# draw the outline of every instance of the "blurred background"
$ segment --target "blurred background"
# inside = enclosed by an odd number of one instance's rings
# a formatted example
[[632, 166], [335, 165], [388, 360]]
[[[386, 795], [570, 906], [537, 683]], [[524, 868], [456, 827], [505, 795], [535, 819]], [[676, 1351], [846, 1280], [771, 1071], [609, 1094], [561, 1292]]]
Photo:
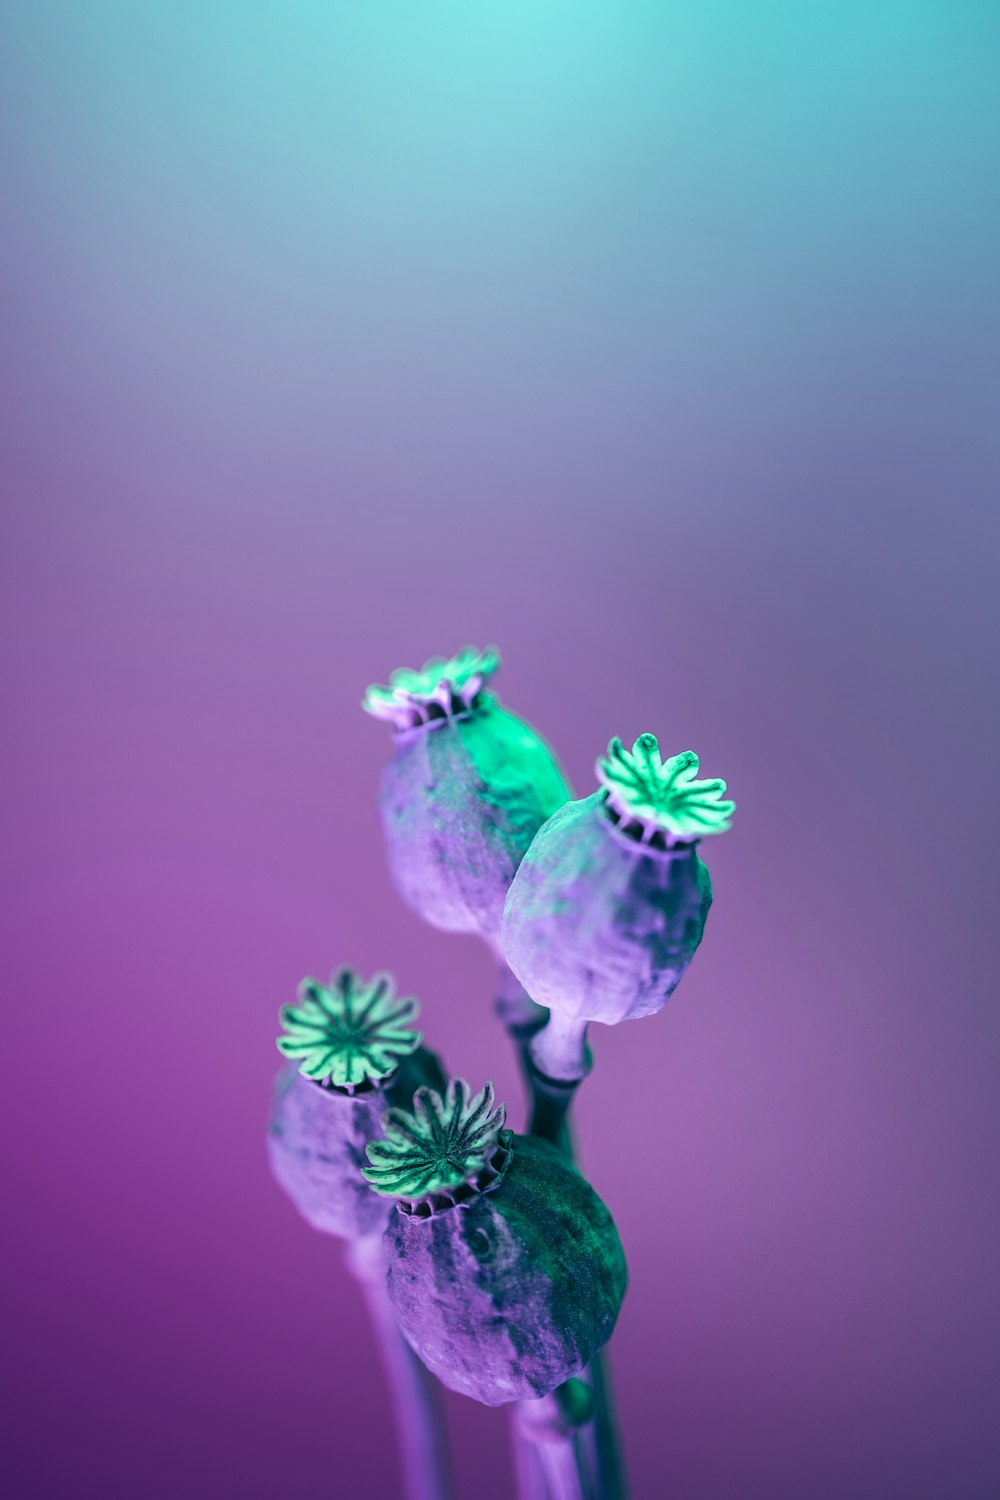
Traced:
[[[552, 740], [581, 796], [611, 735], [654, 730], [672, 752], [692, 745], [739, 802], [734, 831], [706, 848], [717, 897], [699, 959], [663, 1014], [593, 1035], [596, 1065], [578, 1105], [584, 1163], [622, 1228], [633, 1279], [612, 1351], [636, 1498], [994, 1497], [999, 1493], [996, 896], [1000, 12], [990, 0], [381, 3], [8, 0], [2, 12], [2, 584], [4, 1051], [4, 1492], [15, 1500], [238, 1500], [397, 1493], [383, 1378], [339, 1246], [310, 1232], [269, 1178], [263, 1147], [278, 1009], [303, 975], [388, 966], [423, 1003], [428, 1040], [476, 1084], [491, 1076], [520, 1120], [517, 1073], [490, 1011], [493, 971], [485, 948], [424, 929], [395, 898], [384, 864], [375, 800], [390, 734], [358, 709], [367, 683], [470, 643], [502, 647], [501, 697]], [[449, 1401], [463, 1498], [510, 1496], [505, 1413]]]

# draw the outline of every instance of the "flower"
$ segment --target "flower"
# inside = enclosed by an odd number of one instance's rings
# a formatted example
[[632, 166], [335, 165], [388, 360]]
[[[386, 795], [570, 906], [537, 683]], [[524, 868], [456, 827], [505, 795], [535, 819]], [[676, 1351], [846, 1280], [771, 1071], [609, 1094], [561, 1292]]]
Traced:
[[352, 969], [345, 967], [333, 973], [330, 989], [308, 978], [299, 987], [299, 1005], [283, 1007], [280, 1013], [285, 1030], [276, 1043], [281, 1054], [298, 1062], [300, 1072], [307, 1078], [348, 1090], [385, 1078], [398, 1066], [400, 1059], [416, 1050], [423, 1035], [408, 1028], [420, 1010], [414, 998], [395, 999], [392, 976], [382, 972], [366, 983]]
[[612, 739], [607, 760], [597, 763], [603, 789], [559, 809], [537, 833], [509, 888], [502, 926], [503, 951], [510, 969], [532, 999], [550, 1010], [549, 1020], [529, 1043], [533, 1060], [540, 1073], [555, 1080], [576, 1081], [587, 1071], [586, 1027], [591, 1020], [609, 1024], [650, 1014], [662, 1008], [687, 969], [700, 942], [712, 897], [711, 879], [695, 848], [699, 832], [722, 832], [727, 826], [734, 804], [720, 800], [726, 783], [694, 781], [699, 762], [692, 751], [662, 762], [654, 735], [641, 735], [630, 753]]
[[380, 1193], [396, 1192], [400, 1199], [385, 1232], [388, 1292], [402, 1331], [423, 1362], [449, 1387], [489, 1405], [544, 1396], [581, 1371], [612, 1334], [627, 1284], [625, 1258], [611, 1215], [592, 1187], [556, 1148], [541, 1140], [503, 1130], [504, 1110], [488, 1085], [472, 1099], [467, 1083], [456, 1079], [443, 1099], [428, 1089], [417, 1090], [412, 1111], [390, 1110], [384, 1120], [386, 1139], [369, 1143], [366, 1175]]
[[735, 803], [722, 799], [727, 783], [720, 779], [696, 780], [700, 759], [694, 751], [685, 751], [662, 762], [656, 737], [648, 732], [635, 739], [631, 752], [626, 750], [617, 736], [610, 741], [607, 759], [597, 760], [597, 775], [607, 791], [607, 801], [625, 824], [638, 823], [642, 829], [640, 837], [647, 841], [660, 829], [673, 839], [688, 839], [724, 832], [730, 827]]
[[465, 1080], [456, 1078], [449, 1083], [444, 1099], [429, 1087], [416, 1090], [411, 1112], [398, 1109], [388, 1110], [382, 1122], [386, 1140], [373, 1142], [366, 1149], [371, 1165], [363, 1169], [366, 1178], [379, 1194], [412, 1200], [447, 1191], [476, 1176], [484, 1168], [495, 1151], [505, 1117], [505, 1105], [495, 1105], [494, 1087], [489, 1083], [471, 1100]]
[[[380, 808], [391, 876], [405, 903], [438, 930], [477, 933], [500, 955], [500, 929], [506, 892], [522, 858], [541, 825], [571, 794], [551, 751], [534, 729], [507, 711], [483, 686], [500, 664], [496, 649], [480, 653], [470, 647], [448, 661], [433, 660], [418, 672], [394, 671], [388, 687], [370, 687], [363, 704], [369, 712], [392, 721], [396, 729], [392, 756], [382, 777]], [[516, 995], [506, 1006], [504, 1019], [527, 1023], [538, 1020], [534, 1006]]]

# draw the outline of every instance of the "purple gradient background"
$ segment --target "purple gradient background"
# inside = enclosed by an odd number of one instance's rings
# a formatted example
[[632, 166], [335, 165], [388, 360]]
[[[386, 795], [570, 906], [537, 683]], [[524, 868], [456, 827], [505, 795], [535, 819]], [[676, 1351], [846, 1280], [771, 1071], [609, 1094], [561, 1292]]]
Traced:
[[[277, 1009], [305, 973], [387, 966], [423, 1001], [428, 1036], [470, 1080], [492, 1076], [519, 1113], [518, 1081], [489, 1014], [491, 963], [479, 945], [426, 931], [397, 903], [385, 871], [374, 799], [388, 735], [357, 708], [366, 682], [468, 641], [502, 646], [501, 694], [556, 743], [579, 794], [609, 736], [651, 729], [728, 779], [740, 806], [734, 832], [707, 850], [717, 892], [702, 954], [663, 1015], [595, 1035], [596, 1068], [579, 1104], [583, 1156], [627, 1243], [633, 1280], [613, 1351], [637, 1497], [992, 1497], [998, 1494], [996, 865], [997, 403], [997, 14], [979, 4], [845, 5], [836, 23], [806, 6], [502, 7], [136, 6], [97, 3], [4, 8], [3, 455], [4, 1400], [6, 1496], [189, 1500], [396, 1492], [381, 1378], [339, 1249], [307, 1231], [269, 1179], [262, 1147]], [[509, 1495], [504, 1415], [450, 1403], [463, 1495]]]

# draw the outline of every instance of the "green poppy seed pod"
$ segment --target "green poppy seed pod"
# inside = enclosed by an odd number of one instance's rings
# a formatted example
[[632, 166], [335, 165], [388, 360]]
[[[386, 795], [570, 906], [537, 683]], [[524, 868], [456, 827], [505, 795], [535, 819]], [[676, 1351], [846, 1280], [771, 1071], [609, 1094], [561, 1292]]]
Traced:
[[465, 1081], [455, 1080], [444, 1097], [424, 1088], [416, 1092], [411, 1113], [391, 1109], [384, 1118], [385, 1140], [370, 1144], [367, 1176], [377, 1191], [400, 1199], [385, 1232], [388, 1292], [402, 1331], [420, 1358], [448, 1387], [490, 1406], [545, 1396], [579, 1373], [611, 1336], [628, 1282], [625, 1258], [611, 1215], [594, 1190], [555, 1148], [542, 1141], [503, 1130], [504, 1106], [495, 1107], [490, 1084], [471, 1101]]
[[427, 922], [443, 931], [479, 933], [499, 953], [503, 905], [512, 877], [538, 829], [571, 793], [551, 751], [534, 729], [510, 713], [483, 688], [500, 663], [496, 650], [479, 653], [469, 648], [448, 661], [431, 660], [419, 671], [394, 671], [388, 686], [370, 686], [362, 704], [369, 713], [389, 720], [395, 728], [394, 751], [381, 783], [380, 806], [391, 874], [404, 901]]
[[289, 1060], [276, 1081], [267, 1141], [272, 1173], [308, 1223], [320, 1231], [356, 1242], [383, 1231], [387, 1218], [386, 1204], [370, 1191], [362, 1175], [366, 1144], [380, 1129], [383, 1116], [389, 1106], [408, 1102], [419, 1085], [445, 1086], [438, 1058], [420, 1046], [421, 1034], [409, 1028], [419, 1009], [415, 999], [395, 999], [391, 977], [383, 974], [366, 983], [346, 967], [335, 973], [329, 988], [307, 979], [300, 987], [298, 1005], [282, 1007], [283, 1032], [277, 1047]]
[[711, 879], [695, 848], [699, 837], [726, 829], [735, 804], [721, 800], [725, 782], [695, 780], [699, 758], [691, 751], [662, 762], [654, 735], [642, 735], [629, 752], [612, 739], [607, 760], [597, 763], [603, 788], [587, 798], [564, 805], [538, 832], [511, 885], [503, 919], [503, 951], [510, 969], [535, 1001], [551, 1010], [548, 1023], [530, 1042], [531, 1057], [542, 1074], [554, 1079], [579, 1079], [587, 1070], [586, 1028], [590, 1020], [610, 1024], [651, 1014], [661, 1008], [680, 981], [700, 943], [712, 896]]

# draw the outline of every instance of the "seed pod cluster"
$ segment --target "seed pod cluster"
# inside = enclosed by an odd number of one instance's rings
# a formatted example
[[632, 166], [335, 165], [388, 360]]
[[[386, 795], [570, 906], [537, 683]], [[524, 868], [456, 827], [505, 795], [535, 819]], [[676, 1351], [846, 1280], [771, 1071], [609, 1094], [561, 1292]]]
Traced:
[[579, 1424], [602, 1398], [599, 1360], [590, 1386], [576, 1380], [611, 1336], [628, 1285], [625, 1256], [609, 1209], [571, 1161], [565, 1110], [589, 1064], [586, 1027], [644, 1017], [662, 1008], [686, 971], [700, 943], [712, 898], [712, 882], [697, 850], [702, 839], [728, 829], [734, 808], [722, 780], [698, 780], [699, 760], [692, 750], [663, 759], [654, 735], [641, 734], [629, 750], [616, 738], [597, 764], [598, 790], [576, 802], [548, 745], [486, 690], [499, 665], [498, 652], [467, 650], [368, 688], [363, 707], [394, 727], [393, 751], [381, 783], [380, 808], [392, 877], [406, 903], [435, 928], [481, 935], [504, 964], [498, 1009], [516, 1038], [532, 1096], [531, 1134], [513, 1133], [489, 1083], [474, 1097], [463, 1079], [449, 1081], [413, 1026], [418, 1002], [397, 997], [388, 974], [364, 982], [350, 968], [336, 971], [329, 986], [305, 980], [296, 1005], [283, 1008], [279, 1049], [288, 1061], [275, 1095], [268, 1144], [273, 1173], [311, 1225], [352, 1242], [348, 1258], [389, 1301], [408, 1346], [445, 1385], [488, 1405], [548, 1402], [565, 1443], [566, 1412], [575, 1401]]

